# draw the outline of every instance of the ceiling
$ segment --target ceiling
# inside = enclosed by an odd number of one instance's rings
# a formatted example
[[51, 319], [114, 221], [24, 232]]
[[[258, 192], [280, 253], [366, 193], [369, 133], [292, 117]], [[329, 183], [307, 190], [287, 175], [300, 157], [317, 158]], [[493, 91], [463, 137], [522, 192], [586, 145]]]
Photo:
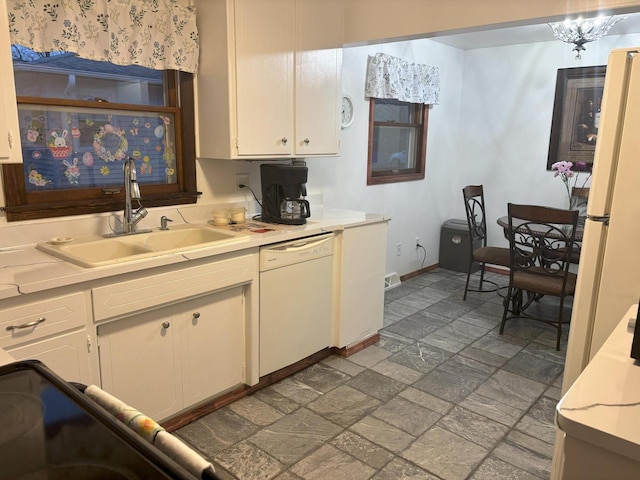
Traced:
[[[539, 42], [553, 41], [554, 37], [550, 28], [545, 22], [541, 24], [500, 28], [496, 29], [449, 35], [435, 36], [429, 39], [465, 50], [470, 49], [492, 47]], [[620, 35], [634, 33], [640, 33], [640, 13], [624, 14], [624, 19], [618, 22], [607, 35]]]

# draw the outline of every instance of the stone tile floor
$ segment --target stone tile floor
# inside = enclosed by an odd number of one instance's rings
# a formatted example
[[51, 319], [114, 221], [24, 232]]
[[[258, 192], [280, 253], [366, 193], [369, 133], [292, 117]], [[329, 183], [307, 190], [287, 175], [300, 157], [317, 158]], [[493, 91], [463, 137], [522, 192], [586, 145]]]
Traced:
[[[494, 293], [470, 293], [465, 303], [462, 299], [466, 274], [439, 269], [407, 281], [385, 294], [385, 318], [380, 342], [348, 358], [334, 356], [177, 430], [176, 434], [213, 462], [222, 479], [370, 479], [381, 480], [404, 479], [532, 479], [549, 479], [555, 431], [554, 408], [559, 399], [567, 336], [564, 331], [562, 351], [555, 351], [555, 330], [546, 324], [518, 319], [508, 322], [503, 336], [497, 334], [502, 312], [502, 299]], [[536, 307], [543, 311], [555, 305], [553, 299], [543, 298]], [[507, 276], [488, 274], [491, 279], [506, 286]]]

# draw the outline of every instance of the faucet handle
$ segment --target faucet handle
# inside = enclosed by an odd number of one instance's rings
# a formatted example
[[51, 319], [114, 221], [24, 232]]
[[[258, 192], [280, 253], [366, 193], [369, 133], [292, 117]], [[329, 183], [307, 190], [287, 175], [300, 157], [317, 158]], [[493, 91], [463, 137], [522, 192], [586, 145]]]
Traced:
[[162, 216], [160, 220], [161, 222], [160, 230], [169, 230], [167, 224], [168, 222], [172, 222], [173, 220], [168, 218], [167, 216]]

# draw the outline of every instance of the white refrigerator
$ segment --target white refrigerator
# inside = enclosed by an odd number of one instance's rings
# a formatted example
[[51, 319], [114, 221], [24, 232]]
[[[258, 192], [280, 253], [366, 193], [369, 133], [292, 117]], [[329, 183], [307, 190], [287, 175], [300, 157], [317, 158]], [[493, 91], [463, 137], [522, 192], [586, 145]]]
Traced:
[[594, 165], [581, 253], [569, 335], [563, 386], [563, 394], [568, 389], [622, 318], [632, 304], [638, 303], [640, 296], [640, 54], [639, 48], [613, 50], [610, 54], [606, 73], [600, 123], [594, 159]]

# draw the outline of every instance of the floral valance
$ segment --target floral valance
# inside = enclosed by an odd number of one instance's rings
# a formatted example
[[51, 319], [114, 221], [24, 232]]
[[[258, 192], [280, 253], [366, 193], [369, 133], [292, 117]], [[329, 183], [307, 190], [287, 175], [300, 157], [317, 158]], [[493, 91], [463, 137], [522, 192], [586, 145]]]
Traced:
[[48, 0], [7, 0], [11, 42], [25, 46], [37, 52], [60, 51], [72, 52], [83, 58], [109, 62], [120, 65], [138, 65], [157, 70], [174, 69], [193, 73], [197, 72], [199, 53], [199, 41], [194, 8], [183, 4], [178, 0], [59, 0], [55, 3]]
[[440, 87], [439, 68], [422, 64], [410, 63], [399, 58], [382, 53], [378, 53], [374, 56], [369, 56], [367, 68], [365, 95], [369, 97], [382, 98], [390, 98], [411, 103], [438, 104]]

